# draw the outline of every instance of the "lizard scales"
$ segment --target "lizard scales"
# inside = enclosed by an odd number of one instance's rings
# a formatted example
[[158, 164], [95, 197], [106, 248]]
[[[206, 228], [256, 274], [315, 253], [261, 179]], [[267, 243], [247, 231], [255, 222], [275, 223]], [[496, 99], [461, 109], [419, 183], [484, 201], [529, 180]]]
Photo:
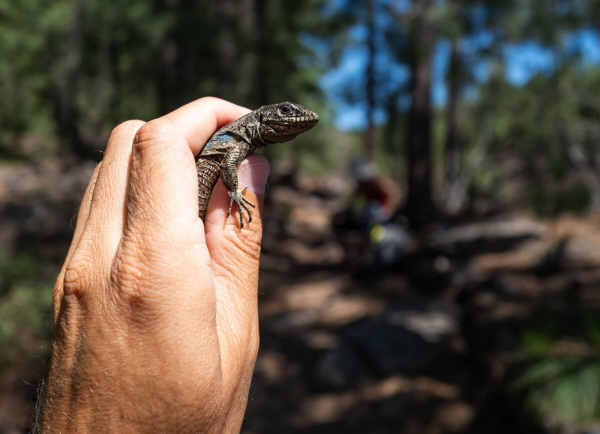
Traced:
[[252, 222], [252, 213], [249, 206], [254, 209], [255, 205], [243, 197], [246, 187], [239, 191], [236, 167], [246, 156], [251, 154], [257, 149], [271, 144], [287, 142], [316, 125], [319, 119], [318, 114], [300, 104], [289, 102], [284, 102], [278, 104], [266, 105], [219, 129], [209, 140], [196, 159], [199, 193], [198, 197], [199, 207], [199, 217], [204, 220], [213, 188], [221, 175], [230, 198], [228, 217], [235, 202], [239, 210], [240, 226], [244, 227], [243, 209], [248, 213], [248, 222]]

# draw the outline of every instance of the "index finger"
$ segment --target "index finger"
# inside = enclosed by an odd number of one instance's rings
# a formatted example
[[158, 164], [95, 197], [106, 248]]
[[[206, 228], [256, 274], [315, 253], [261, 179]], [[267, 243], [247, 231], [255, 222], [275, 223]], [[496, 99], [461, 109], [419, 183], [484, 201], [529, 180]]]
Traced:
[[198, 154], [202, 148], [214, 133], [218, 129], [227, 124], [234, 121], [250, 112], [250, 109], [240, 106], [218, 98], [209, 97], [205, 97], [190, 103], [164, 116], [171, 121], [180, 130], [180, 134], [185, 137], [194, 155]]
[[129, 179], [126, 230], [135, 230], [136, 234], [147, 235], [155, 244], [158, 239], [174, 240], [178, 235], [184, 240], [189, 240], [190, 231], [196, 231], [194, 242], [204, 242], [204, 235], [202, 225], [198, 225], [197, 177], [194, 157], [218, 128], [246, 114], [249, 110], [223, 100], [212, 98], [203, 98], [184, 106], [162, 117], [147, 123], [139, 129], [134, 141]]

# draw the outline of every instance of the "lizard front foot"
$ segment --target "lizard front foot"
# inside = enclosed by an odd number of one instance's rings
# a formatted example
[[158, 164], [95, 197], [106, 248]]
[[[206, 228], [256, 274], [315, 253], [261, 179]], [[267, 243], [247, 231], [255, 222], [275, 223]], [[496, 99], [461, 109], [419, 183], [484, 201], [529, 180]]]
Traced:
[[240, 223], [240, 227], [243, 228], [244, 226], [244, 219], [242, 211], [242, 208], [247, 212], [248, 216], [248, 223], [252, 222], [252, 214], [250, 210], [247, 205], [249, 205], [253, 208], [255, 208], [254, 204], [243, 197], [243, 193], [249, 188], [245, 186], [244, 190], [228, 191], [230, 198], [230, 202], [228, 210], [227, 217], [230, 217], [232, 208], [234, 201], [238, 207]]

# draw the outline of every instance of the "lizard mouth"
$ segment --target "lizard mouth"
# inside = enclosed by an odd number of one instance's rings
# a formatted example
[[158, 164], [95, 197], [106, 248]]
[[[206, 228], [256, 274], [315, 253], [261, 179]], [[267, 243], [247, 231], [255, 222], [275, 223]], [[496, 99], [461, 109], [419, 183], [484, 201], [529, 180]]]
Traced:
[[297, 117], [292, 117], [291, 120], [297, 122], [318, 122], [319, 118], [317, 114], [315, 113]]
[[313, 112], [300, 116], [292, 116], [279, 120], [271, 121], [275, 124], [285, 124], [287, 125], [292, 124], [297, 127], [309, 129], [316, 125], [319, 121], [319, 117], [317, 113]]
[[319, 121], [319, 117], [317, 113], [313, 112], [312, 112], [302, 116], [295, 116], [290, 118], [291, 122], [302, 124], [311, 124], [315, 125]]
[[319, 121], [319, 117], [317, 113], [307, 109], [285, 116], [278, 115], [276, 118], [271, 117], [267, 118], [261, 118], [262, 123], [261, 128], [260, 141], [265, 144], [276, 143], [281, 143], [289, 141], [293, 139], [300, 134], [313, 128]]

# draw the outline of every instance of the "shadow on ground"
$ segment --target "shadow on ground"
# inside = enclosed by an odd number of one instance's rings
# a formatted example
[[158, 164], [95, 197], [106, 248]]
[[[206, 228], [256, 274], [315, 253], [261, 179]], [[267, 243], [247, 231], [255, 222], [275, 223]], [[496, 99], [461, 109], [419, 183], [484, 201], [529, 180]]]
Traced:
[[[533, 325], [548, 324], [548, 317], [563, 327], [554, 351], [588, 351], [577, 329], [582, 317], [596, 317], [600, 306], [600, 247], [599, 217], [567, 218], [545, 222], [518, 216], [498, 216], [494, 219], [449, 225], [422, 238], [400, 262], [376, 275], [363, 276], [332, 230], [332, 217], [339, 208], [340, 191], [331, 188], [318, 180], [306, 180], [298, 186], [274, 182], [266, 212], [259, 303], [261, 327], [261, 346], [243, 433], [466, 433], [546, 433], [523, 404], [526, 396], [511, 389], [510, 369], [521, 356], [524, 333]], [[93, 166], [73, 168], [54, 163], [36, 167], [22, 163], [0, 167], [0, 240], [13, 255], [32, 255], [56, 273], [71, 237], [71, 220]], [[34, 406], [37, 384], [42, 377], [48, 342], [47, 333], [31, 334], [24, 325], [22, 334], [14, 332], [23, 346], [10, 361], [0, 366], [0, 433], [25, 432]], [[8, 289], [4, 287], [0, 303], [5, 303]]]

